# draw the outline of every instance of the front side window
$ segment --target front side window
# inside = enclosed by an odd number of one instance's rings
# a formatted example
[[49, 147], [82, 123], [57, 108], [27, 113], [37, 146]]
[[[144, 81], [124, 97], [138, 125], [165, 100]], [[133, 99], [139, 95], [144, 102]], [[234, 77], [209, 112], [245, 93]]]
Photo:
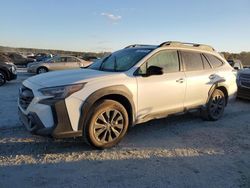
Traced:
[[166, 73], [170, 73], [179, 72], [180, 70], [180, 66], [179, 62], [178, 53], [176, 50], [163, 50], [165, 51], [161, 51], [151, 57], [147, 62], [142, 65], [138, 71], [139, 74], [143, 75], [147, 73], [147, 68], [149, 68], [151, 66], [156, 66], [162, 68], [163, 72]]
[[72, 57], [67, 57], [67, 62], [78, 62], [78, 60], [76, 58]]
[[59, 62], [67, 62], [67, 58], [65, 57], [61, 57]]
[[147, 67], [154, 66], [161, 67], [164, 73], [169, 73], [178, 72], [180, 69], [178, 54], [176, 50], [164, 50], [166, 51], [161, 51], [150, 58], [147, 62]]
[[184, 51], [181, 52], [183, 63], [184, 61], [186, 71], [196, 71], [203, 70], [203, 64], [201, 54], [199, 53]]

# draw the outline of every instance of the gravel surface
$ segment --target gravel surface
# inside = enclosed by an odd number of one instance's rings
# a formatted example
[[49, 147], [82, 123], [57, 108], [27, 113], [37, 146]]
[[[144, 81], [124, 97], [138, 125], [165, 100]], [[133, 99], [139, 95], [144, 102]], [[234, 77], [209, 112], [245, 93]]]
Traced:
[[222, 119], [216, 122], [207, 122], [192, 114], [171, 117], [142, 124], [130, 129], [124, 140], [116, 147], [106, 150], [94, 150], [84, 143], [81, 138], [73, 139], [52, 139], [31, 135], [22, 127], [18, 120], [16, 106], [17, 89], [20, 82], [28, 75], [22, 72], [17, 81], [11, 82], [0, 88], [1, 101], [0, 106], [0, 187], [97, 187], [188, 187], [192, 188], [197, 187], [217, 188], [222, 187], [228, 188], [233, 187], [250, 187], [250, 102], [241, 100], [232, 103], [228, 106]]

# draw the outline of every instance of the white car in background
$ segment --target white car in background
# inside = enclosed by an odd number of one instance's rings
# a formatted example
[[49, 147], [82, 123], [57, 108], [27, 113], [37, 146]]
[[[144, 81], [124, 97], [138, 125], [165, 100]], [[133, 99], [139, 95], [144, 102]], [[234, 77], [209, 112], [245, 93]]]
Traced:
[[39, 74], [44, 73], [51, 71], [60, 70], [72, 69], [76, 69], [83, 68], [88, 66], [93, 63], [92, 62], [83, 60], [79, 58], [72, 56], [65, 56], [61, 55], [63, 56], [55, 56], [43, 62], [39, 62], [29, 63], [27, 67], [27, 72]]

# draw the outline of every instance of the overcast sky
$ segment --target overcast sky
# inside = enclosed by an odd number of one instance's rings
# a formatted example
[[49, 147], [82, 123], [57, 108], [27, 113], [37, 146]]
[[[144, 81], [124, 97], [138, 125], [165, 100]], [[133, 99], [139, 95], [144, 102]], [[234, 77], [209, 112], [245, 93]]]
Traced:
[[125, 47], [126, 45], [138, 43], [149, 44], [158, 44], [164, 41], [175, 40], [189, 42], [205, 43], [214, 46], [217, 50], [222, 51], [238, 52], [243, 51], [250, 51], [250, 0], [174, 0], [72, 0], [0, 0], [0, 45], [5, 46], [71, 50], [80, 51], [113, 51]]

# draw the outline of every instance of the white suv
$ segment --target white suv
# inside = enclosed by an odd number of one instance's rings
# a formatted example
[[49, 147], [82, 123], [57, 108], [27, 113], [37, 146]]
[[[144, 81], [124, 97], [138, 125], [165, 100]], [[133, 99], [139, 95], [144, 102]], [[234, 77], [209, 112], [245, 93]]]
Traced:
[[111, 147], [118, 143], [124, 136], [130, 126], [158, 118], [165, 117], [169, 115], [196, 109], [201, 112], [201, 116], [205, 119], [214, 121], [222, 117], [226, 105], [230, 98], [234, 98], [237, 90], [236, 79], [233, 69], [224, 58], [219, 55], [212, 47], [206, 45], [174, 42], [165, 42], [158, 46], [148, 45], [132, 45], [113, 53], [91, 65], [88, 69], [65, 71], [61, 71], [34, 76], [24, 81], [20, 89], [20, 93], [18, 102], [20, 119], [29, 131], [35, 134], [44, 135], [51, 135], [55, 137], [70, 137], [83, 136], [86, 141], [93, 146], [99, 148], [106, 148]]

